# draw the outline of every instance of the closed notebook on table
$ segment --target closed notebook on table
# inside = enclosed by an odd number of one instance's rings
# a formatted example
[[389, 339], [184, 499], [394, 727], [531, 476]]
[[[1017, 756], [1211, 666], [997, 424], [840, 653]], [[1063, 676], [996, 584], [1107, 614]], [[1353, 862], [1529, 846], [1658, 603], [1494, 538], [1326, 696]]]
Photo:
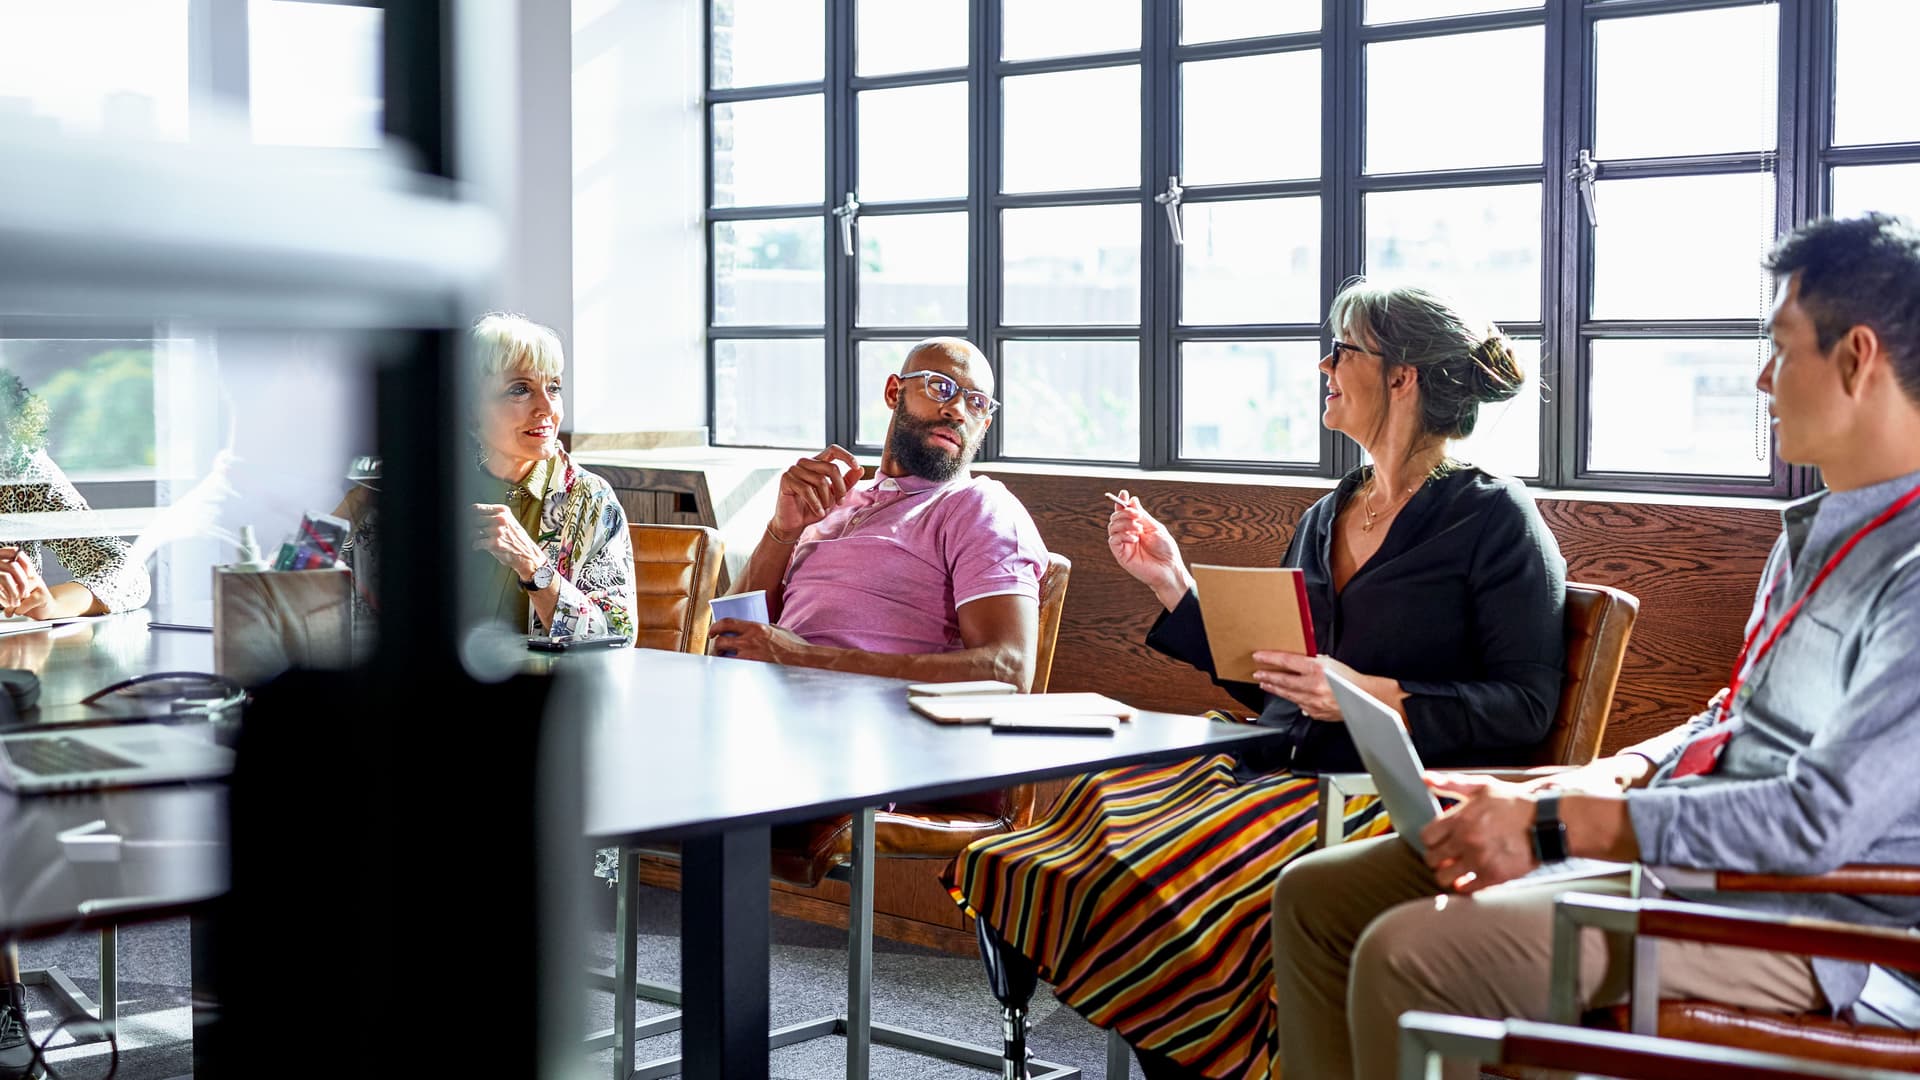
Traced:
[[1027, 719], [1068, 716], [1098, 716], [1129, 720], [1136, 714], [1132, 707], [1103, 695], [1093, 693], [1024, 694], [986, 694], [947, 696], [915, 696], [909, 698], [910, 707], [937, 723], [948, 724], [983, 724], [996, 719]]
[[1221, 679], [1250, 682], [1257, 667], [1252, 658], [1253, 651], [1286, 651], [1312, 655], [1317, 652], [1302, 571], [1292, 568], [1191, 565], [1216, 675]]

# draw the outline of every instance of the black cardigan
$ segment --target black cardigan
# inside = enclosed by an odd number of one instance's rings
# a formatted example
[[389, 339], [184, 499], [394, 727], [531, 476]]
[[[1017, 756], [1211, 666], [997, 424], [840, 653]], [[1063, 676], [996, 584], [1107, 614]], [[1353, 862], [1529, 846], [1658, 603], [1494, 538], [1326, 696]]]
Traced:
[[[1395, 678], [1408, 695], [1404, 704], [1410, 735], [1425, 764], [1435, 767], [1529, 763], [1552, 725], [1564, 673], [1565, 563], [1523, 485], [1466, 465], [1429, 479], [1394, 519], [1380, 548], [1336, 594], [1331, 580], [1330, 547], [1334, 517], [1367, 475], [1368, 467], [1356, 470], [1304, 514], [1282, 563], [1303, 570], [1316, 643], [1322, 651], [1364, 674]], [[1214, 681], [1259, 714], [1258, 723], [1288, 730], [1286, 744], [1243, 761], [1254, 770], [1362, 771], [1363, 765], [1342, 723], [1310, 720], [1292, 703], [1250, 683], [1221, 681]], [[1162, 614], [1146, 638], [1148, 646], [1214, 674], [1197, 597], [1191, 591], [1174, 610]]]

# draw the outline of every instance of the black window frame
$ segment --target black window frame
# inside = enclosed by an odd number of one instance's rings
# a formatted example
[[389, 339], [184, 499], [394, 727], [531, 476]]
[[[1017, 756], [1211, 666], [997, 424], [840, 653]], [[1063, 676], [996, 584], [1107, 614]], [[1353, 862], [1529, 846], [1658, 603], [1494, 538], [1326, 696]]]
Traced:
[[[713, 0], [706, 0], [703, 42], [708, 270], [706, 287], [708, 423], [716, 438], [715, 347], [727, 339], [818, 339], [825, 359], [827, 440], [870, 453], [879, 447], [858, 441], [860, 344], [956, 332], [982, 345], [999, 376], [1007, 340], [1138, 340], [1140, 457], [1129, 461], [1008, 457], [998, 427], [988, 433], [981, 460], [1327, 478], [1340, 476], [1362, 460], [1352, 442], [1322, 429], [1319, 462], [1303, 464], [1181, 457], [1181, 346], [1196, 341], [1317, 339], [1323, 352], [1331, 340], [1323, 323], [1187, 327], [1178, 321], [1181, 261], [1155, 197], [1180, 170], [1182, 63], [1312, 49], [1321, 55], [1320, 175], [1296, 180], [1183, 187], [1184, 204], [1308, 194], [1320, 199], [1320, 310], [1324, 313], [1340, 283], [1363, 270], [1365, 196], [1372, 192], [1533, 183], [1541, 190], [1541, 310], [1537, 321], [1501, 323], [1508, 334], [1540, 341], [1540, 380], [1549, 392], [1540, 417], [1539, 473], [1528, 483], [1558, 489], [1706, 495], [1795, 496], [1818, 488], [1815, 472], [1775, 461], [1769, 475], [1749, 478], [1683, 473], [1604, 472], [1587, 467], [1587, 390], [1593, 341], [1620, 338], [1761, 338], [1761, 319], [1592, 319], [1593, 245], [1577, 184], [1566, 175], [1582, 149], [1593, 149], [1596, 106], [1595, 27], [1603, 20], [1738, 7], [1769, 6], [1779, 17], [1776, 140], [1772, 150], [1599, 162], [1599, 180], [1772, 171], [1776, 236], [1825, 210], [1834, 166], [1920, 162], [1920, 143], [1867, 147], [1832, 147], [1835, 0], [1546, 0], [1540, 7], [1368, 25], [1361, 0], [1322, 0], [1319, 30], [1221, 42], [1179, 43], [1180, 0], [1141, 0], [1139, 49], [1029, 60], [1001, 60], [1001, 0], [968, 0], [968, 65], [871, 77], [855, 75], [856, 0], [826, 0], [823, 78], [803, 83], [713, 89]], [[968, 89], [968, 184], [964, 198], [864, 204], [858, 215], [966, 210], [969, 246], [966, 326], [859, 326], [856, 261], [842, 256], [832, 208], [857, 189], [857, 94], [867, 91], [963, 80]], [[1531, 165], [1370, 174], [1363, 171], [1366, 48], [1373, 43], [1534, 26], [1543, 28], [1542, 159]], [[1001, 212], [1009, 208], [1127, 203], [1141, 208], [1141, 321], [1138, 326], [1002, 326]], [[1138, 64], [1141, 77], [1141, 174], [1138, 188], [1012, 193], [1001, 192], [1002, 80], [1011, 76]], [[823, 96], [828, 137], [822, 202], [780, 207], [713, 206], [713, 108], [727, 103], [815, 92]], [[713, 230], [722, 220], [801, 217], [819, 222], [827, 251], [823, 326], [716, 324]]]

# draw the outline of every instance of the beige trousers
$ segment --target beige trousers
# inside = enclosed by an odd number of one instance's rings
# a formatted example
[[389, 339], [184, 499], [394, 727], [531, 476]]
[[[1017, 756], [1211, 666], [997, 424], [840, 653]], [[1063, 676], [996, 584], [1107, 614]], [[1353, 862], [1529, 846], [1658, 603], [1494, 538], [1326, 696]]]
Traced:
[[[1304, 1080], [1393, 1080], [1397, 1064], [1397, 1017], [1411, 1009], [1493, 1018], [1548, 1019], [1553, 896], [1572, 891], [1625, 894], [1624, 879], [1495, 888], [1470, 897], [1441, 895], [1429, 870], [1409, 846], [1394, 835], [1336, 846], [1298, 859], [1282, 872], [1274, 895], [1274, 972], [1278, 984], [1280, 1063], [1288, 1076]], [[1658, 952], [1662, 997], [1701, 998], [1759, 1010], [1799, 1013], [1826, 1005], [1806, 958], [1755, 950], [1665, 941]], [[1626, 943], [1592, 931], [1583, 935], [1580, 990], [1585, 1008], [1616, 1003], [1625, 998], [1628, 976]], [[1469, 1064], [1449, 1064], [1448, 1080], [1479, 1075]]]

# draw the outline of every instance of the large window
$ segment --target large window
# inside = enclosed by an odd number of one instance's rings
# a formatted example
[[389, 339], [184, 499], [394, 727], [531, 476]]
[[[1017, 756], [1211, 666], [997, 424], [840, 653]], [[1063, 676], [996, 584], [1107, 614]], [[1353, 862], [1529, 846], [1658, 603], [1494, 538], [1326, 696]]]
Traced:
[[1324, 315], [1334, 291], [1355, 273], [1427, 284], [1502, 326], [1519, 346], [1530, 380], [1517, 399], [1486, 409], [1461, 454], [1494, 469], [1556, 487], [1794, 494], [1813, 478], [1775, 462], [1764, 398], [1753, 389], [1772, 284], [1758, 260], [1784, 228], [1819, 212], [1920, 211], [1920, 122], [1899, 79], [1898, 45], [1920, 33], [1920, 6], [1898, 0], [1285, 0], [710, 0], [710, 360], [714, 441], [723, 445], [813, 447], [830, 440], [875, 450], [888, 420], [878, 390], [910, 341], [936, 332], [967, 335], [990, 353], [1005, 405], [985, 450], [997, 458], [1337, 476], [1358, 461], [1358, 449], [1320, 429]]

